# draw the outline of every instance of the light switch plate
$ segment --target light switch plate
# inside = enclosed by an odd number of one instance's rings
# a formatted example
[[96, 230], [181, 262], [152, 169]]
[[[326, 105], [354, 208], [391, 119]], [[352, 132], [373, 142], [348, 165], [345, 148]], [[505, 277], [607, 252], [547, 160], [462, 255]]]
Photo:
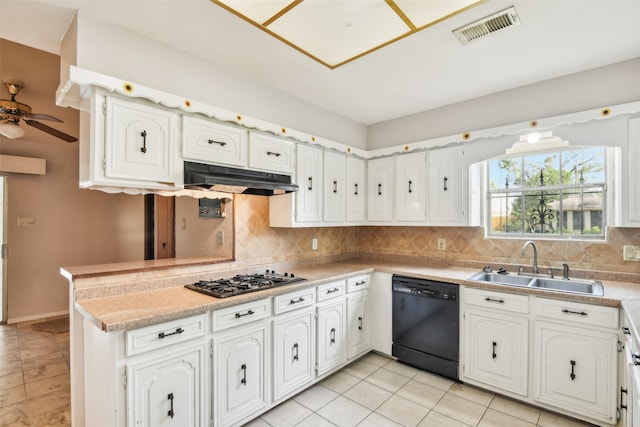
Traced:
[[640, 262], [640, 247], [636, 246], [629, 245], [625, 245], [624, 247], [623, 245], [623, 261], [627, 261]]

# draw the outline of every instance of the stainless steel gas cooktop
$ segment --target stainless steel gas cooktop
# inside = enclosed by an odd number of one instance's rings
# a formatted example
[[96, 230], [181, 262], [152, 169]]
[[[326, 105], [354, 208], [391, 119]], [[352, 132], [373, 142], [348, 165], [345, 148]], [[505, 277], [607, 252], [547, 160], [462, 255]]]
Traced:
[[208, 295], [219, 298], [223, 298], [271, 288], [297, 282], [305, 281], [307, 280], [288, 273], [279, 274], [272, 270], [267, 270], [263, 273], [237, 275], [231, 278], [206, 281], [202, 280], [192, 284], [185, 285], [186, 288]]

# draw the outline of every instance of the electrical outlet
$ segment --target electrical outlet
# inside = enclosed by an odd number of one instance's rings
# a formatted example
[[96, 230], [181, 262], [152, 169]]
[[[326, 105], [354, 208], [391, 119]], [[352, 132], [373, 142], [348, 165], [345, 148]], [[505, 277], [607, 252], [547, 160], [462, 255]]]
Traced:
[[224, 244], [224, 232], [221, 230], [217, 232], [217, 243], [221, 245]]
[[17, 222], [17, 226], [20, 227], [34, 227], [35, 225], [35, 218], [33, 217], [19, 217]]
[[317, 249], [318, 251], [318, 240], [317, 238], [313, 238], [312, 241], [312, 250], [316, 251]]
[[626, 245], [624, 246], [623, 247], [623, 261], [627, 261], [640, 262], [640, 246], [636, 246]]
[[438, 238], [437, 242], [438, 250], [444, 251], [445, 249], [446, 251], [446, 239], [442, 238]]

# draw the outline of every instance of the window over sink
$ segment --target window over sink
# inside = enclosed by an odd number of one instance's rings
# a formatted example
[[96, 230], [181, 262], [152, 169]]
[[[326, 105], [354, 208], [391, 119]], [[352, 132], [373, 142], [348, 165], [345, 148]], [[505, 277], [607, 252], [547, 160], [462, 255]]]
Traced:
[[517, 143], [502, 156], [486, 161], [486, 222], [487, 236], [501, 238], [508, 237], [595, 240], [605, 240], [608, 214], [607, 191], [609, 172], [607, 147], [569, 147], [567, 142], [548, 136], [545, 149], [540, 149], [530, 142]]

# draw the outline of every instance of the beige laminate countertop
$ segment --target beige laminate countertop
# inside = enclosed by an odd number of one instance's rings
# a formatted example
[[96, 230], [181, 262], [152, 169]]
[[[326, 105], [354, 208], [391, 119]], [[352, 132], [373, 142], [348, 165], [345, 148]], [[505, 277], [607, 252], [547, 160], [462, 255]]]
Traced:
[[640, 330], [640, 284], [603, 281], [604, 293], [603, 297], [564, 293], [545, 290], [475, 282], [465, 280], [479, 270], [452, 266], [432, 267], [418, 264], [402, 263], [388, 263], [377, 261], [349, 260], [290, 269], [291, 273], [307, 279], [306, 281], [223, 299], [215, 298], [183, 288], [184, 282], [172, 287], [111, 296], [77, 302], [76, 306], [99, 327], [107, 332], [137, 328], [260, 299], [278, 295], [336, 280], [376, 271], [427, 279], [445, 281], [456, 284], [521, 294], [526, 294], [615, 307], [620, 307], [623, 300], [625, 306], [637, 313], [638, 323], [637, 330]]

